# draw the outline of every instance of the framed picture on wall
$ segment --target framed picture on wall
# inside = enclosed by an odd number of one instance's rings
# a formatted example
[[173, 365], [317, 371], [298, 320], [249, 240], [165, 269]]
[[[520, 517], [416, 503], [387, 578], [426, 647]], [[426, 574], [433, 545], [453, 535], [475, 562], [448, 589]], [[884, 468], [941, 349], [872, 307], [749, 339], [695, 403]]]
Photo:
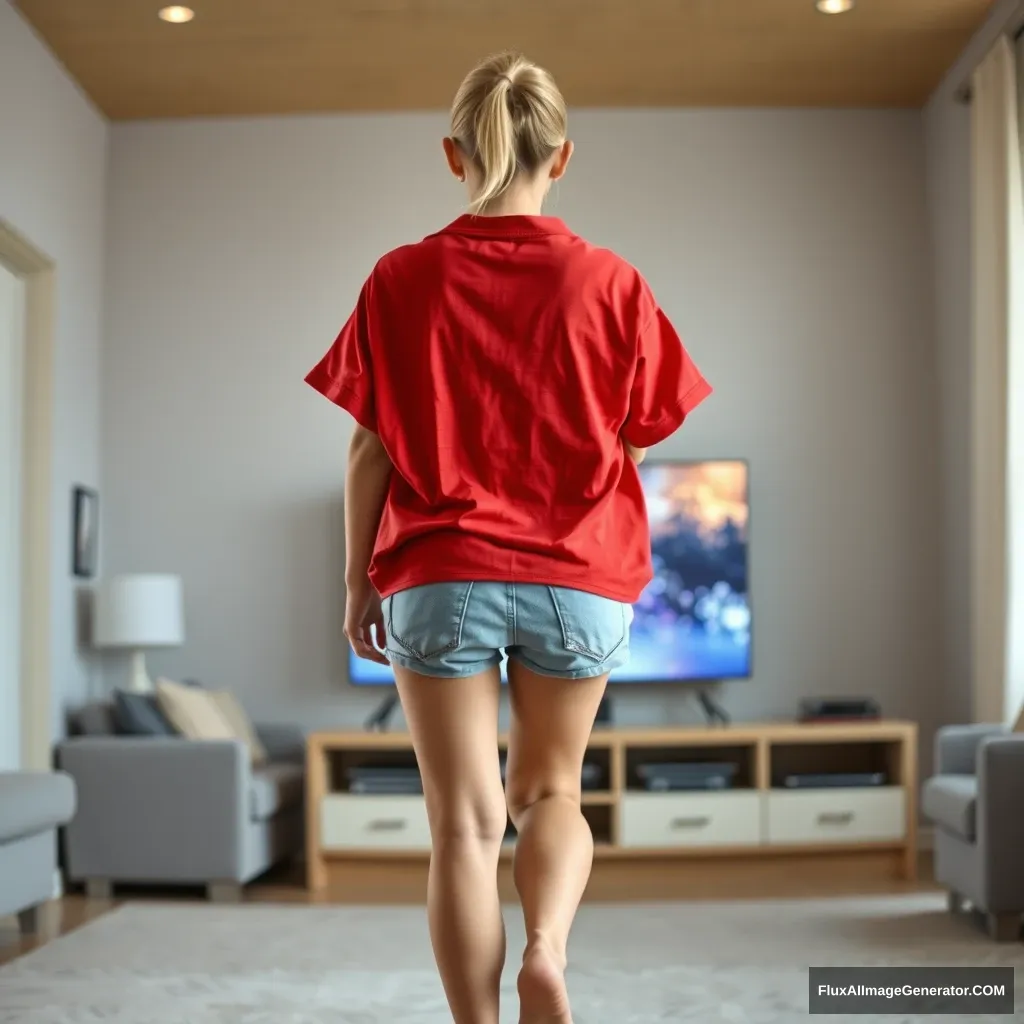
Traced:
[[73, 528], [72, 537], [72, 568], [74, 576], [81, 578], [91, 578], [96, 575], [98, 556], [98, 493], [94, 490], [77, 485], [73, 490], [72, 511]]

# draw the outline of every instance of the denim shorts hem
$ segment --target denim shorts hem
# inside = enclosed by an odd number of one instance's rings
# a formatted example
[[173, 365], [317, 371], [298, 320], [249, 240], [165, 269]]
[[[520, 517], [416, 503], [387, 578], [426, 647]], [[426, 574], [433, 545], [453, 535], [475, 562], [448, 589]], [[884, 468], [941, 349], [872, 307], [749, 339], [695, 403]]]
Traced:
[[389, 648], [387, 656], [392, 665], [396, 665], [420, 675], [432, 678], [464, 678], [483, 673], [500, 665], [500, 656], [456, 667], [445, 664], [436, 665], [428, 663], [416, 658], [395, 652]]
[[519, 654], [509, 656], [509, 661], [517, 661], [529, 670], [535, 674], [549, 678], [571, 680], [583, 680], [598, 677], [605, 674], [609, 674], [618, 665], [610, 665], [606, 662], [584, 668], [561, 670], [542, 667]]

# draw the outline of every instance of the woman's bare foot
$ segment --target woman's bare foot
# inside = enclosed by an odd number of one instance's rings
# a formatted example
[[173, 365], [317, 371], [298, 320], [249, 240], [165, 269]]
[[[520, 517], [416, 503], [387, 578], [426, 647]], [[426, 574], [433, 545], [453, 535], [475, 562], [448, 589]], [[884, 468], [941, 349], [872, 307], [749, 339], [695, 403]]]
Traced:
[[565, 968], [564, 960], [551, 951], [541, 940], [527, 945], [517, 983], [520, 1006], [519, 1024], [573, 1024], [564, 974]]

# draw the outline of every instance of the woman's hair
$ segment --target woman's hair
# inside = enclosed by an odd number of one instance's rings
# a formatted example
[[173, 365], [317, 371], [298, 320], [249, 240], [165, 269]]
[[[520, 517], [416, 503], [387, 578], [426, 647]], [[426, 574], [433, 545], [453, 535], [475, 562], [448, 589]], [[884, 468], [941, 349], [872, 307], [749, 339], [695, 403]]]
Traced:
[[467, 157], [475, 161], [482, 173], [483, 186], [471, 205], [471, 212], [478, 213], [505, 192], [520, 171], [528, 175], [537, 171], [565, 141], [567, 126], [566, 106], [561, 93], [549, 72], [516, 53], [503, 53], [485, 60], [467, 75], [456, 94], [451, 113], [452, 136]]

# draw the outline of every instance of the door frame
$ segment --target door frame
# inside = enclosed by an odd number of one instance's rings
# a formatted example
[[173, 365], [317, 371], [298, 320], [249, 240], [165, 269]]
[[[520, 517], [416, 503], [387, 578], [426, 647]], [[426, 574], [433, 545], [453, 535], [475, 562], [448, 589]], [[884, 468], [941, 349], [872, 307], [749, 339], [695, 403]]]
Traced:
[[21, 762], [24, 769], [46, 771], [52, 769], [51, 748], [51, 621], [52, 557], [50, 540], [53, 508], [53, 400], [55, 305], [55, 263], [0, 217], [0, 262], [25, 282], [25, 329], [22, 461], [20, 623]]

